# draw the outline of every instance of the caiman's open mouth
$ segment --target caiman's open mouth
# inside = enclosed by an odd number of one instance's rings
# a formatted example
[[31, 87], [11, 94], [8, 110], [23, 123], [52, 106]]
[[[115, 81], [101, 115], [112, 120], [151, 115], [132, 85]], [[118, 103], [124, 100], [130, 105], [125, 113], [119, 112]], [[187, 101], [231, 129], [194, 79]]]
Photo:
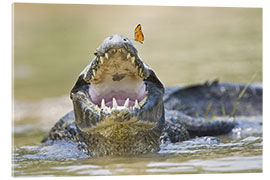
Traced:
[[89, 91], [90, 99], [93, 104], [97, 105], [97, 107], [107, 111], [111, 111], [111, 109], [117, 109], [121, 110], [126, 108], [133, 109], [142, 107], [145, 104], [147, 97], [146, 85], [143, 80], [146, 76], [144, 73], [144, 67], [139, 67], [138, 63], [136, 60], [135, 56], [131, 56], [131, 54], [124, 48], [112, 48], [106, 52], [104, 56], [98, 56], [97, 61], [99, 65], [89, 69], [91, 69], [91, 77], [89, 81], [91, 84]]
[[[121, 151], [127, 151], [127, 148], [133, 148], [136, 153], [143, 151], [150, 151], [149, 148], [156, 150], [158, 145], [157, 140], [164, 123], [164, 110], [162, 98], [164, 91], [164, 87], [158, 79], [151, 68], [150, 68], [138, 57], [136, 49], [128, 38], [121, 35], [112, 35], [103, 41], [100, 47], [96, 50], [94, 59], [84, 70], [79, 77], [71, 92], [71, 98], [73, 102], [75, 115], [76, 124], [84, 139], [87, 136], [89, 143], [92, 147], [91, 152], [96, 151], [92, 149], [94, 142], [93, 137], [99, 136], [99, 142], [97, 146], [101, 146], [100, 139], [105, 138], [104, 142], [104, 151], [109, 152], [108, 148], [111, 148], [112, 144], [119, 146], [123, 146]], [[142, 135], [142, 132], [147, 134], [143, 137], [150, 136], [138, 141], [140, 150], [130, 146], [137, 143], [131, 142], [134, 137]], [[150, 141], [155, 141], [155, 145], [151, 145]], [[145, 143], [145, 149], [144, 147], [140, 144]], [[110, 141], [110, 147], [106, 145]], [[121, 133], [118, 132], [120, 128]]]

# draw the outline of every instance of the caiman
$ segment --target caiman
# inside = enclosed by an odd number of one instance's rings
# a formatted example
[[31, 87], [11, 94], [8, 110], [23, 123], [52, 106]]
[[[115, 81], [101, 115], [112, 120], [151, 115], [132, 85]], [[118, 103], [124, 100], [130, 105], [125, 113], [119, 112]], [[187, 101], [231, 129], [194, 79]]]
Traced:
[[[71, 142], [77, 142], [80, 149], [85, 152], [91, 157], [133, 155], [159, 151], [161, 143], [173, 143], [186, 140], [196, 136], [214, 136], [229, 133], [237, 125], [237, 121], [229, 120], [224, 115], [222, 109], [226, 109], [228, 112], [232, 110], [239, 95], [245, 86], [244, 84], [221, 83], [216, 81], [181, 88], [175, 87], [165, 88], [155, 73], [138, 55], [137, 49], [129, 39], [122, 35], [112, 35], [104, 40], [94, 53], [94, 58], [86, 68], [81, 72], [70, 93], [70, 97], [73, 103], [73, 110], [60, 119], [52, 128], [47, 136], [43, 138], [42, 142], [50, 143], [54, 143], [60, 140]], [[262, 89], [260, 85], [255, 84], [248, 87], [234, 115], [254, 115], [262, 113]], [[221, 120], [208, 120], [212, 115], [225, 117]], [[204, 113], [209, 110], [209, 105], [211, 105], [211, 112], [207, 112], [207, 117]]]

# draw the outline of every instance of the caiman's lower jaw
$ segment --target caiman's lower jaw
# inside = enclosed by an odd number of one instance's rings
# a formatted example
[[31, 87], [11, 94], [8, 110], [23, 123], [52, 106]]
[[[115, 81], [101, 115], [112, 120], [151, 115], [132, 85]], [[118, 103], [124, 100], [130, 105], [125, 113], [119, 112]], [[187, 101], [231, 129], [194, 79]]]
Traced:
[[89, 96], [90, 102], [94, 105], [96, 110], [105, 112], [109, 113], [114, 110], [127, 110], [132, 112], [136, 109], [138, 110], [146, 103], [147, 99], [147, 86], [144, 80], [147, 74], [146, 70], [144, 66], [137, 57], [131, 55], [127, 50], [123, 48], [117, 49], [109, 49], [102, 57], [101, 55], [97, 56], [96, 61], [93, 62], [88, 72], [90, 73], [88, 82], [90, 83], [89, 92]]

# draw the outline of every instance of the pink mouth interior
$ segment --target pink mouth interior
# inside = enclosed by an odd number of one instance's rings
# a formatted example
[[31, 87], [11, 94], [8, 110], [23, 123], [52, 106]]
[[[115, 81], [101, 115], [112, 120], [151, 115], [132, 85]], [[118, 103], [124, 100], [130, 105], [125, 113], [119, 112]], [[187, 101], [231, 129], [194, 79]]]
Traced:
[[136, 101], [137, 99], [138, 103], [146, 96], [146, 88], [144, 83], [140, 86], [141, 87], [133, 92], [130, 90], [122, 90], [118, 87], [114, 89], [111, 89], [105, 90], [106, 92], [101, 93], [98, 91], [91, 88], [90, 88], [89, 92], [90, 96], [90, 99], [92, 102], [100, 107], [102, 99], [104, 99], [107, 107], [111, 107], [113, 106], [112, 99], [115, 98], [118, 105], [119, 106], [124, 106], [126, 99], [129, 98], [129, 107], [133, 107], [135, 103], [135, 99]]

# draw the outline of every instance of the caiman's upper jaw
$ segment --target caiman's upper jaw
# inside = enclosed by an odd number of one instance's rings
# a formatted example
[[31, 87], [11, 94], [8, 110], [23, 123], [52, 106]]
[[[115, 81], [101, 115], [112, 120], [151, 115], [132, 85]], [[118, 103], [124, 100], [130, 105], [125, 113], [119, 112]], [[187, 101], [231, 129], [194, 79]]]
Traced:
[[[108, 70], [108, 68], [113, 68], [118, 69], [114, 72], [119, 73], [119, 72], [124, 73], [128, 73], [130, 76], [132, 72], [134, 77], [136, 75], [139, 77], [143, 79], [147, 78], [149, 75], [148, 69], [149, 67], [143, 63], [140, 59], [136, 53], [132, 55], [130, 51], [123, 47], [119, 48], [111, 48], [106, 51], [105, 51], [103, 55], [100, 55], [100, 53], [97, 53], [96, 57], [92, 62], [87, 73], [84, 78], [87, 82], [92, 83], [99, 83], [100, 80], [98, 74], [97, 76], [97, 71], [101, 72], [103, 72], [104, 70]], [[128, 67], [123, 68], [122, 65], [126, 65]], [[103, 69], [102, 71], [99, 69]], [[113, 73], [112, 70], [111, 73]], [[106, 66], [108, 67], [103, 67]]]

